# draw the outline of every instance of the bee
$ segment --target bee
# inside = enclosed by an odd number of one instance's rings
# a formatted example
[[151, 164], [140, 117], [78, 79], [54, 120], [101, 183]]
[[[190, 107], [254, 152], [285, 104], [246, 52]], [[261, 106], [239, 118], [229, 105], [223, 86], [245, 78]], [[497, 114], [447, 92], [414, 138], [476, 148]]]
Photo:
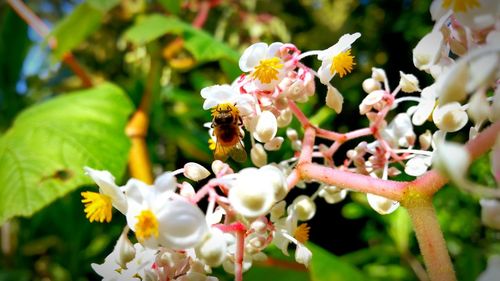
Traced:
[[243, 162], [246, 160], [247, 156], [243, 146], [242, 139], [243, 136], [240, 128], [243, 123], [238, 110], [235, 105], [225, 103], [227, 104], [220, 104], [212, 109], [212, 114], [213, 118], [211, 126], [214, 129], [213, 134], [216, 139], [216, 143], [214, 153], [214, 158], [223, 161], [225, 161], [229, 156], [237, 162]]

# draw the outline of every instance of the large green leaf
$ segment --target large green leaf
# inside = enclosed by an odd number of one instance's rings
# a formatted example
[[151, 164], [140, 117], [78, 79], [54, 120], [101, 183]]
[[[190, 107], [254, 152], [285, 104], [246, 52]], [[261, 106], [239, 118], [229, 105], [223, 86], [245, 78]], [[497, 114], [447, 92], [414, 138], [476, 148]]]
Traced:
[[103, 1], [93, 0], [89, 0], [78, 5], [71, 14], [67, 16], [56, 25], [51, 34], [56, 40], [56, 45], [51, 54], [58, 60], [60, 60], [64, 54], [77, 46], [100, 27], [102, 20], [107, 11], [119, 3], [117, 0], [107, 0]]
[[13, 125], [0, 139], [0, 224], [14, 216], [28, 216], [60, 197], [84, 184], [91, 184], [92, 180], [82, 172], [84, 166], [108, 170], [118, 178], [122, 177], [126, 164], [130, 143], [124, 132], [127, 119], [133, 108], [131, 103], [122, 90], [112, 84], [104, 84], [94, 88], [64, 95], [25, 110], [15, 120]]
[[310, 267], [310, 276], [312, 281], [361, 281], [366, 280], [361, 272], [355, 267], [318, 246], [308, 242], [307, 247], [311, 250], [313, 255]]
[[202, 62], [215, 61], [224, 59], [234, 63], [238, 62], [239, 57], [238, 53], [203, 30], [197, 29], [173, 16], [165, 16], [157, 14], [153, 14], [141, 18], [130, 28], [124, 33], [123, 38], [128, 41], [135, 44], [140, 45], [153, 41], [166, 34], [172, 34], [182, 36], [184, 40], [184, 46], [194, 57], [197, 61]]

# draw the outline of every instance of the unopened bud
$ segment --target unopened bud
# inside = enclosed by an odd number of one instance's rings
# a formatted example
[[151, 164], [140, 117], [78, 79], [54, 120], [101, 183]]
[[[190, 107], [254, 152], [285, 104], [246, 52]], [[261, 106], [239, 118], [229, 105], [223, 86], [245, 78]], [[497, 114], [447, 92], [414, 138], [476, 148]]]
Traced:
[[379, 82], [372, 78], [368, 78], [363, 81], [362, 86], [363, 90], [368, 94], [376, 90], [380, 90], [381, 88], [381, 86]]
[[380, 82], [384, 82], [386, 78], [386, 74], [384, 70], [380, 68], [377, 68], [373, 67], [372, 70], [372, 78], [376, 81]]
[[278, 115], [277, 121], [278, 127], [282, 128], [287, 126], [291, 123], [293, 115], [291, 111], [292, 110], [286, 109], [281, 111], [279, 117]]
[[406, 93], [411, 93], [417, 91], [421, 91], [419, 87], [419, 82], [415, 75], [410, 74], [406, 74], [400, 71], [400, 78], [401, 76], [399, 83], [400, 86], [402, 91]]
[[117, 262], [120, 264], [121, 268], [126, 268], [126, 264], [133, 259], [134, 259], [136, 252], [134, 247], [130, 240], [129, 240], [127, 235], [128, 233], [128, 226], [122, 233], [119, 238], [115, 246], [115, 250], [118, 249], [118, 253], [119, 253]]
[[343, 97], [338, 90], [334, 87], [329, 85], [326, 97], [326, 105], [334, 110], [337, 114], [341, 112], [342, 110], [343, 101]]
[[269, 141], [275, 137], [277, 130], [277, 120], [275, 116], [272, 112], [268, 111], [263, 111], [258, 118], [254, 133], [253, 134], [254, 138], [259, 141], [264, 143]]
[[252, 148], [250, 152], [251, 159], [253, 164], [258, 167], [261, 167], [267, 164], [267, 154], [264, 149], [264, 148], [261, 143], [256, 143]]
[[284, 140], [282, 137], [277, 137], [275, 138], [274, 138], [270, 141], [266, 143], [265, 142], [264, 148], [269, 151], [274, 151], [279, 150]]
[[191, 198], [195, 195], [195, 191], [193, 187], [190, 183], [186, 182], [183, 182], [180, 191], [180, 195], [186, 198]]
[[209, 237], [197, 247], [195, 249], [197, 257], [201, 259], [208, 265], [212, 267], [216, 267], [222, 264], [226, 256], [226, 252], [227, 246], [224, 237], [224, 233], [220, 229], [212, 227], [210, 231]]
[[286, 133], [287, 137], [292, 141], [294, 141], [298, 140], [298, 134], [296, 130], [291, 128], [287, 128]]
[[184, 165], [184, 175], [188, 178], [192, 180], [197, 181], [201, 180], [209, 176], [211, 174], [210, 173], [207, 169], [200, 165], [196, 163], [192, 162], [189, 162]]
[[310, 220], [315, 214], [316, 210], [316, 206], [313, 200], [308, 196], [304, 195], [300, 195], [292, 203], [298, 219], [304, 221]]

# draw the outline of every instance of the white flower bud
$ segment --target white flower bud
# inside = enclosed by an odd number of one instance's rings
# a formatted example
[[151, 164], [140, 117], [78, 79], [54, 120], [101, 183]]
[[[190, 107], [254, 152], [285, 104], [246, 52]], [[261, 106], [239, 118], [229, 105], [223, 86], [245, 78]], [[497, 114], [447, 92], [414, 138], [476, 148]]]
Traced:
[[126, 268], [126, 264], [133, 259], [134, 259], [136, 252], [134, 247], [130, 240], [129, 240], [127, 236], [128, 232], [128, 228], [126, 228], [121, 234], [115, 246], [115, 250], [113, 251], [118, 251], [118, 258], [116, 262], [120, 265], [121, 268]]
[[266, 143], [265, 142], [264, 148], [269, 151], [274, 151], [279, 150], [284, 140], [282, 137], [275, 137], [270, 141]]
[[474, 122], [475, 124], [479, 124], [488, 119], [490, 112], [489, 108], [489, 104], [483, 92], [478, 92], [472, 96], [469, 103], [468, 113], [470, 117]]
[[430, 131], [431, 130], [426, 130], [424, 133], [419, 136], [419, 140], [420, 148], [423, 150], [427, 150], [430, 148], [432, 141], [432, 135]]
[[192, 162], [189, 162], [184, 165], [184, 175], [188, 178], [192, 180], [197, 181], [204, 179], [210, 175], [210, 173], [207, 169], [200, 165], [196, 163]]
[[420, 70], [428, 70], [432, 65], [436, 64], [440, 57], [443, 46], [444, 39], [442, 33], [439, 31], [433, 31], [422, 38], [417, 45], [413, 50], [413, 62], [416, 67]]
[[481, 210], [481, 219], [483, 224], [488, 227], [495, 229], [500, 230], [500, 201], [499, 201], [495, 199], [482, 199], [480, 200]]
[[380, 82], [384, 82], [387, 77], [385, 71], [383, 69], [379, 68], [372, 67], [372, 78], [376, 81]]
[[460, 60], [455, 64], [445, 73], [440, 76], [437, 81], [437, 87], [436, 91], [439, 95], [438, 103], [441, 105], [457, 101], [459, 102], [464, 100], [467, 96], [466, 89], [466, 84], [469, 77], [469, 73], [467, 65], [464, 60]]
[[412, 123], [418, 126], [422, 125], [428, 119], [432, 112], [434, 108], [435, 104], [435, 89], [436, 87], [434, 83], [430, 86], [424, 88], [421, 94], [422, 98], [419, 103], [415, 111], [412, 116]]
[[258, 167], [261, 167], [267, 164], [267, 154], [262, 145], [263, 144], [257, 143], [252, 147], [252, 148], [250, 152], [251, 159], [253, 164]]
[[384, 90], [375, 90], [377, 91], [373, 91], [369, 94], [363, 99], [362, 104], [364, 104], [368, 106], [372, 106], [380, 101], [381, 101], [384, 96], [385, 92]]
[[436, 147], [433, 156], [432, 162], [433, 166], [454, 180], [459, 180], [463, 178], [466, 173], [470, 163], [470, 156], [468, 152], [465, 147], [456, 143], [442, 141], [440, 142], [436, 142]]
[[[287, 137], [292, 141], [294, 141], [298, 140], [298, 134], [296, 130], [292, 128], [287, 128], [286, 133]], [[499, 99], [500, 101], [500, 98]]]
[[392, 200], [388, 199], [384, 197], [368, 193], [367, 195], [367, 199], [369, 204], [374, 210], [380, 214], [384, 215], [389, 214], [395, 211], [399, 206], [399, 202]]
[[228, 199], [235, 210], [240, 214], [246, 217], [254, 218], [263, 215], [267, 214], [270, 209], [275, 202], [275, 191], [273, 185], [273, 179], [271, 179], [267, 176], [263, 176], [257, 168], [247, 168], [242, 170], [237, 174], [236, 179], [233, 183], [229, 191]]
[[341, 112], [342, 111], [343, 97], [337, 89], [329, 84], [328, 85], [328, 89], [326, 97], [326, 105], [334, 110], [337, 114]]
[[362, 83], [362, 87], [365, 92], [369, 94], [370, 93], [376, 90], [380, 90], [381, 88], [381, 86], [379, 82], [372, 78], [367, 78], [369, 79], [365, 79]]
[[253, 135], [256, 140], [264, 143], [269, 141], [275, 137], [277, 130], [277, 120], [275, 116], [272, 112], [268, 111], [263, 111], [258, 118], [255, 129]]
[[186, 198], [191, 198], [195, 195], [195, 191], [193, 187], [190, 183], [186, 182], [182, 182], [182, 186], [180, 190], [180, 195]]
[[405, 168], [405, 173], [409, 175], [418, 177], [426, 172], [431, 164], [431, 157], [425, 156], [416, 156], [408, 161], [407, 162]]
[[226, 257], [226, 253], [227, 247], [224, 237], [224, 233], [218, 228], [212, 227], [206, 240], [199, 245], [195, 248], [196, 256], [208, 265], [212, 267], [216, 267], [222, 264]]
[[225, 163], [219, 160], [216, 160], [212, 162], [211, 167], [212, 171], [217, 175], [218, 174], [223, 170], [229, 167], [228, 166], [226, 163]]
[[400, 71], [400, 79], [399, 84], [401, 88], [402, 91], [406, 93], [411, 93], [417, 91], [421, 91], [419, 87], [419, 82], [417, 78], [414, 75], [410, 74], [406, 74]]
[[173, 191], [177, 188], [176, 184], [177, 184], [175, 176], [173, 176], [171, 172], [165, 172], [156, 178], [154, 182], [154, 186], [160, 191]]
[[280, 110], [280, 114], [277, 119], [277, 123], [279, 128], [282, 128], [288, 126], [291, 122], [293, 118], [293, 115], [291, 111], [292, 110], [286, 109], [281, 111]]
[[312, 258], [312, 252], [302, 244], [298, 243], [297, 246], [295, 253], [295, 260], [299, 263], [303, 264], [307, 267], [308, 267]]
[[433, 113], [433, 120], [437, 127], [441, 130], [448, 132], [454, 132], [459, 130], [465, 126], [468, 120], [467, 113], [462, 109], [461, 105], [457, 102], [452, 102], [436, 108]]
[[470, 63], [470, 71], [469, 69], [470, 78], [467, 82], [466, 92], [472, 92], [480, 87], [484, 86], [488, 86], [495, 78], [495, 74], [498, 69], [499, 61], [499, 57], [497, 53], [493, 53], [481, 56]]
[[280, 201], [274, 205], [271, 210], [270, 213], [271, 214], [270, 219], [272, 222], [276, 222], [277, 220], [285, 215], [286, 206], [286, 202], [284, 201]]
[[[262, 234], [266, 232], [267, 224], [267, 219], [264, 217], [260, 217], [251, 223], [250, 228], [254, 230], [257, 233]], [[271, 211], [272, 213], [272, 208]]]
[[275, 200], [282, 200], [287, 195], [288, 189], [285, 175], [283, 173], [278, 167], [271, 165], [266, 165], [259, 169], [259, 172], [262, 177], [266, 178], [274, 191]]
[[308, 196], [304, 195], [300, 195], [293, 201], [292, 205], [298, 219], [304, 221], [310, 220], [315, 214], [316, 210], [316, 206], [313, 200]]
[[324, 198], [326, 202], [330, 204], [334, 204], [344, 200], [347, 195], [347, 189], [337, 188], [339, 187], [333, 186], [324, 186], [320, 192], [319, 195]]

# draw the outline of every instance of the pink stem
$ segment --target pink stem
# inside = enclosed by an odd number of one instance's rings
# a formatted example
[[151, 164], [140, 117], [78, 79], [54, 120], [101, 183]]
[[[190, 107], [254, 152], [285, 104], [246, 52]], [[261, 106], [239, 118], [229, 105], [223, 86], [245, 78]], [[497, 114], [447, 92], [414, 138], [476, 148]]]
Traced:
[[314, 128], [310, 126], [306, 128], [302, 144], [302, 149], [299, 157], [298, 164], [299, 165], [303, 163], [310, 163], [312, 159], [313, 150], [315, 138], [315, 130]]
[[308, 119], [296, 104], [292, 100], [288, 100], [288, 104], [293, 113], [304, 128], [310, 126], [310, 122]]
[[244, 253], [244, 249], [245, 231], [243, 230], [240, 230], [236, 231], [236, 242], [235, 263], [235, 281], [242, 281], [243, 279], [243, 265]]
[[408, 182], [401, 182], [389, 180], [384, 180], [350, 172], [328, 167], [313, 163], [304, 163], [298, 167], [298, 172], [302, 179], [315, 179], [315, 180], [342, 188], [347, 188], [355, 191], [374, 194], [382, 196], [392, 200], [401, 201]]

